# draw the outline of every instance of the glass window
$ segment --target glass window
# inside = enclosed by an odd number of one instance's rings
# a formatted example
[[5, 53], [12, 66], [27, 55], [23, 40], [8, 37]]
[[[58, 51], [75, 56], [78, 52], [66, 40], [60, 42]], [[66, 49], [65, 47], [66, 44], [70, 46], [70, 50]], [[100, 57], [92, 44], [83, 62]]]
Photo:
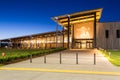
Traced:
[[120, 30], [116, 30], [116, 37], [119, 38], [120, 38]]
[[108, 38], [109, 38], [109, 30], [105, 30], [105, 37]]

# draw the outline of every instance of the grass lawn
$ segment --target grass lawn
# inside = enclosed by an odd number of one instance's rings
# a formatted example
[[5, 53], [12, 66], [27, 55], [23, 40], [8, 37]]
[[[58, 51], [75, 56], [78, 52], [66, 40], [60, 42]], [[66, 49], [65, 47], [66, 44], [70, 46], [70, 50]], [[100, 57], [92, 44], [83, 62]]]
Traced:
[[[106, 51], [101, 51], [105, 57], [107, 57], [108, 60], [113, 64], [117, 66], [120, 66], [120, 50], [108, 50]], [[109, 58], [109, 51], [111, 54]]]
[[[62, 48], [59, 48], [57, 49], [49, 49], [45, 50], [35, 49], [29, 50], [31, 49], [0, 49], [0, 66], [4, 64], [7, 64], [20, 61], [23, 60], [29, 59], [30, 58], [30, 54], [32, 54], [33, 57], [38, 57], [44, 55], [46, 53], [47, 54], [59, 51], [64, 50], [66, 49]], [[3, 51], [5, 53], [5, 57], [3, 59], [2, 55]]]

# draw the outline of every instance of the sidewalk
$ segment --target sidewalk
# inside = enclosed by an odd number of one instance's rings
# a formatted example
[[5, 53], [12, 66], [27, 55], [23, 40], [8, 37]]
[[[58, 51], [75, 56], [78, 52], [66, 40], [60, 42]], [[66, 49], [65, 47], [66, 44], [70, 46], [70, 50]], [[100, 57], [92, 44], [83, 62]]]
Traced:
[[[62, 80], [76, 80], [76, 78], [74, 79], [70, 76], [77, 76], [77, 79], [86, 80], [94, 80], [85, 77], [83, 79], [83, 76], [86, 76], [94, 78], [94, 77], [96, 78], [95, 80], [118, 80], [118, 77], [120, 80], [120, 77], [116, 75], [120, 75], [120, 67], [113, 66], [102, 54], [98, 53], [96, 55], [96, 65], [94, 65], [94, 50], [75, 50], [66, 50], [62, 52], [62, 64], [58, 63], [60, 62], [60, 57], [59, 59], [60, 53], [56, 53], [52, 54], [46, 56], [46, 64], [44, 64], [44, 57], [35, 58], [31, 64], [29, 60], [28, 60], [17, 63], [12, 64], [8, 65], [5, 66], [1, 68], [0, 72], [0, 76], [2, 75], [2, 79], [0, 78], [0, 80], [1, 80], [10, 79], [7, 77], [6, 79], [5, 75], [6, 77], [6, 74], [13, 72], [11, 73], [15, 74], [19, 72], [20, 77], [24, 75], [22, 73], [30, 73], [30, 74], [29, 76], [28, 74], [24, 74], [27, 76], [32, 77], [30, 76], [32, 74], [37, 74], [33, 77], [38, 76], [37, 77], [42, 79], [42, 78], [42, 77], [37, 75], [38, 74], [43, 74], [47, 76], [46, 78], [43, 78], [44, 80], [50, 80], [48, 77], [52, 77], [53, 75], [51, 76], [50, 75], [50, 74], [54, 74], [54, 77], [55, 79], [50, 79], [52, 80], [58, 80], [62, 78], [60, 76], [61, 76], [65, 78]], [[76, 53], [78, 53], [78, 59], [79, 57], [78, 64], [76, 64], [76, 63]], [[30, 79], [26, 78], [25, 80], [37, 80], [35, 79]], [[11, 80], [17, 80], [19, 79], [14, 79], [11, 77], [10, 76]], [[63, 75], [70, 75], [69, 77]], [[56, 76], [60, 75], [59, 77]], [[102, 78], [100, 77], [101, 75], [102, 77]], [[23, 78], [22, 80], [24, 80]]]

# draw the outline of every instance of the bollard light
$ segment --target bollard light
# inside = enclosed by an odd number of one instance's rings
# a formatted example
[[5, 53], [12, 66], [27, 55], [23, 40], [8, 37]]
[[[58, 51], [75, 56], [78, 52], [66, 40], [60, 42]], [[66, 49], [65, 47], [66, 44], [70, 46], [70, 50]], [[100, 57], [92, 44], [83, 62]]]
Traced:
[[46, 65], [46, 53], [44, 53], [44, 62]]
[[78, 64], [78, 53], [76, 53], [76, 64]]
[[62, 62], [62, 56], [60, 51], [60, 65]]
[[105, 52], [106, 54], [106, 49]]
[[5, 53], [4, 52], [1, 54], [3, 59], [2, 63], [4, 64], [5, 63], [4, 60]]
[[96, 54], [94, 52], [94, 65], [96, 65]]
[[3, 59], [5, 55], [5, 54], [3, 51], [2, 56]]
[[111, 52], [109, 52], [109, 57], [111, 57]]

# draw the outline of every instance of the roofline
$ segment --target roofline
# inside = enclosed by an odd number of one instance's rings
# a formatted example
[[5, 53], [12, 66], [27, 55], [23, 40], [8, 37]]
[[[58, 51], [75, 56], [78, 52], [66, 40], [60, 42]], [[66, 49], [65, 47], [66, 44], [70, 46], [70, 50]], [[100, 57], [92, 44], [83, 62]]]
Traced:
[[100, 19], [102, 14], [103, 8], [99, 8], [95, 9], [85, 10], [78, 12], [76, 12], [72, 13], [59, 16], [55, 16], [50, 18], [55, 22], [60, 25], [63, 25], [61, 24], [55, 20], [55, 17], [61, 18], [59, 17], [65, 17], [69, 15], [76, 15], [81, 13], [82, 14], [88, 13], [89, 11], [93, 12], [91, 11], [96, 12], [98, 10], [100, 10], [101, 14], [100, 15]]
[[99, 8], [95, 9], [83, 10], [79, 12], [74, 12], [69, 14], [65, 14], [60, 16], [54, 16], [50, 18], [53, 20], [55, 20], [52, 18], [57, 17], [58, 17], [70, 15], [77, 13], [80, 13], [90, 11], [101, 9], [101, 13], [103, 10], [103, 8]]
[[105, 22], [98, 22], [101, 23], [119, 23], [120, 21], [107, 21]]
[[30, 36], [34, 36], [41, 35], [46, 35], [47, 34], [57, 32], [55, 31], [51, 31], [49, 32], [45, 32], [41, 33], [33, 34], [22, 36], [15, 37], [3, 39], [0, 39], [0, 41], [4, 40], [8, 40], [18, 38], [22, 38]]

